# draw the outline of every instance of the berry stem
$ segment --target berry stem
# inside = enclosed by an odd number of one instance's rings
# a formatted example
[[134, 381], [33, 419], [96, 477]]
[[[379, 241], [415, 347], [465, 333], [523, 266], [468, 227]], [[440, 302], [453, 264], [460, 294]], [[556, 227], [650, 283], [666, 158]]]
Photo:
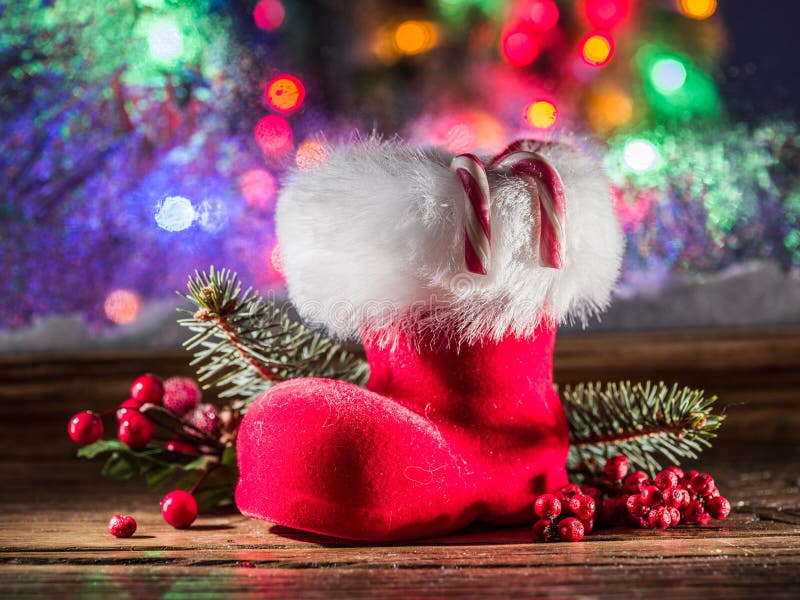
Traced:
[[219, 464], [214, 464], [207, 469], [199, 478], [190, 490], [190, 494], [194, 495], [200, 486], [207, 477], [215, 470], [219, 467]]
[[[202, 442], [202, 444], [210, 446], [221, 452], [224, 447], [220, 442], [192, 424], [175, 416], [172, 412], [162, 407], [155, 405], [149, 405], [141, 411], [158, 424], [174, 433], [191, 437]], [[165, 419], [160, 419], [152, 418], [156, 415]]]

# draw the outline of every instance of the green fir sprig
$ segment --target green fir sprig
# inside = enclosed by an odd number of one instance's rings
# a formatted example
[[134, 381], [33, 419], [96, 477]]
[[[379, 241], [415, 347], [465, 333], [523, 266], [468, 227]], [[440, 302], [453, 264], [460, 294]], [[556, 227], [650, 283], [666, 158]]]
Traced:
[[703, 391], [676, 385], [668, 386], [661, 382], [654, 384], [650, 382], [633, 384], [625, 381], [617, 383], [583, 383], [573, 386], [566, 386], [561, 393], [570, 428], [570, 447], [568, 468], [576, 474], [596, 472], [604, 463], [606, 458], [616, 454], [625, 454], [633, 467], [652, 473], [661, 469], [660, 456], [677, 465], [681, 458], [695, 458], [705, 447], [709, 447], [725, 416], [711, 413], [716, 396], [706, 398]]
[[178, 322], [196, 334], [183, 345], [195, 353], [191, 365], [196, 366], [199, 381], [207, 387], [213, 385], [220, 388], [219, 398], [236, 398], [235, 408], [243, 408], [251, 400], [276, 382], [299, 377], [321, 377], [348, 381], [360, 385], [365, 384], [369, 374], [367, 363], [328, 338], [290, 319], [281, 308], [263, 298], [249, 287], [245, 291], [236, 274], [227, 269], [217, 270], [213, 266], [206, 272], [197, 272], [188, 281], [189, 294], [180, 294], [197, 307]]

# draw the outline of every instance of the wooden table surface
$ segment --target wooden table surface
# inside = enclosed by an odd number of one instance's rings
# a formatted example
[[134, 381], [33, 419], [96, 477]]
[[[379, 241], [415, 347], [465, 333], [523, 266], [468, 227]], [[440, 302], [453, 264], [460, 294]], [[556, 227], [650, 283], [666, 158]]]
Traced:
[[[499, 529], [477, 526], [450, 537], [400, 545], [357, 545], [294, 531], [247, 519], [232, 511], [203, 515], [190, 530], [177, 531], [164, 524], [158, 511], [159, 492], [148, 491], [138, 482], [115, 482], [99, 477], [99, 463], [77, 460], [65, 432], [66, 419], [79, 408], [115, 406], [132, 378], [147, 369], [162, 374], [189, 373], [186, 356], [177, 353], [0, 358], [0, 434], [4, 454], [0, 466], [0, 597], [228, 598], [237, 596], [335, 598], [540, 597], [757, 598], [800, 598], [800, 397], [800, 330], [786, 329], [712, 333], [608, 334], [560, 339], [556, 357], [558, 381], [656, 377], [702, 386], [719, 396], [729, 415], [718, 444], [695, 465], [711, 472], [735, 509], [728, 521], [666, 531], [603, 530], [581, 543], [533, 544], [527, 528]], [[140, 528], [132, 539], [114, 539], [106, 533], [107, 520], [116, 512], [135, 514]]]

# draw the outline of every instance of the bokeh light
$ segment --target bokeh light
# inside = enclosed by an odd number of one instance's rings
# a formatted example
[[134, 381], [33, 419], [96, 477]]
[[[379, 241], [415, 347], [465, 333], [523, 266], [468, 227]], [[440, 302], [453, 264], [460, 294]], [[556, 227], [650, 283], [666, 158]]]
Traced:
[[594, 129], [600, 132], [606, 132], [629, 122], [633, 115], [633, 102], [631, 97], [618, 87], [610, 86], [600, 88], [590, 94], [587, 109], [587, 118]]
[[198, 215], [191, 201], [185, 197], [179, 196], [169, 196], [164, 199], [157, 208], [155, 215], [155, 220], [158, 226], [166, 231], [175, 232], [184, 230], [190, 227]]
[[275, 155], [285, 154], [292, 146], [293, 142], [293, 136], [291, 126], [285, 118], [277, 115], [267, 115], [259, 120], [254, 129], [254, 137], [257, 143], [266, 154]]
[[164, 17], [152, 20], [147, 29], [147, 41], [150, 54], [154, 60], [165, 65], [171, 65], [182, 56], [184, 48], [184, 36], [176, 22], [169, 18]]
[[273, 206], [274, 198], [277, 191], [277, 183], [273, 175], [269, 172], [263, 169], [251, 169], [242, 174], [240, 181], [240, 190], [248, 205], [259, 210], [268, 210]]
[[610, 29], [625, 22], [631, 14], [631, 0], [583, 0], [583, 13], [585, 17], [592, 26], [601, 29]]
[[554, 126], [558, 118], [558, 113], [555, 104], [547, 100], [539, 100], [530, 104], [525, 108], [524, 117], [525, 121], [534, 127], [542, 129], [548, 129]]
[[399, 24], [395, 30], [393, 38], [394, 44], [396, 48], [401, 54], [408, 55], [416, 55], [427, 51], [434, 47], [438, 41], [438, 28], [432, 21], [412, 20], [408, 20]]
[[113, 291], [106, 296], [104, 303], [104, 311], [107, 318], [111, 321], [118, 324], [127, 324], [133, 322], [139, 314], [140, 306], [141, 302], [139, 296], [136, 292], [125, 289], [119, 289]]
[[613, 40], [607, 34], [600, 32], [594, 32], [587, 36], [582, 43], [581, 54], [584, 61], [591, 66], [602, 66], [608, 63], [612, 59], [614, 48]]
[[253, 12], [253, 16], [256, 26], [265, 31], [271, 31], [280, 27], [285, 19], [285, 10], [282, 4], [279, 0], [261, 0], [256, 5]]
[[526, 22], [539, 31], [546, 31], [555, 27], [559, 19], [559, 8], [553, 0], [521, 0], [512, 7], [512, 16], [515, 20]]
[[643, 173], [652, 169], [657, 165], [659, 158], [658, 151], [655, 145], [650, 141], [639, 139], [634, 139], [626, 143], [623, 152], [623, 159], [626, 166], [632, 171], [636, 173]]
[[717, 6], [717, 0], [678, 0], [677, 5], [681, 14], [690, 18], [698, 20], [703, 20], [709, 18], [715, 13]]
[[302, 170], [312, 170], [318, 167], [324, 163], [327, 157], [327, 150], [322, 142], [315, 140], [305, 140], [298, 148], [295, 159], [297, 167]]
[[284, 113], [290, 113], [298, 109], [302, 104], [305, 98], [306, 91], [304, 85], [300, 79], [290, 74], [283, 74], [275, 77], [266, 85], [265, 94], [265, 99], [269, 106], [278, 111]]
[[500, 49], [503, 59], [511, 65], [517, 67], [523, 67], [529, 65], [536, 59], [540, 52], [540, 47], [531, 31], [527, 28], [518, 25], [507, 29], [501, 35]]
[[686, 81], [687, 75], [687, 70], [684, 64], [675, 58], [663, 58], [656, 61], [653, 65], [650, 73], [650, 77], [654, 87], [660, 92], [668, 94], [674, 92], [683, 86]]
[[272, 249], [270, 253], [269, 261], [272, 268], [281, 278], [285, 279], [285, 272], [282, 254], [280, 244], [276, 243]]

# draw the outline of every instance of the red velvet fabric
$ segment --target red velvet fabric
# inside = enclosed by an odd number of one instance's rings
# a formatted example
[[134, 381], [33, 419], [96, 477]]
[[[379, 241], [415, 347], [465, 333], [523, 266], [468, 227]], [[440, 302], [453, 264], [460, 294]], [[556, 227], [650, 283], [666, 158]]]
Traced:
[[500, 342], [485, 342], [459, 348], [416, 349], [402, 337], [394, 348], [365, 347], [372, 372], [366, 389], [344, 382], [313, 378], [291, 380], [272, 387], [251, 406], [241, 425], [237, 443], [240, 477], [235, 498], [242, 514], [299, 529], [342, 538], [369, 541], [403, 540], [447, 534], [477, 520], [503, 525], [531, 522], [534, 495], [564, 485], [568, 430], [562, 404], [552, 385], [552, 357], [555, 329], [543, 329], [530, 339], [508, 337]]

